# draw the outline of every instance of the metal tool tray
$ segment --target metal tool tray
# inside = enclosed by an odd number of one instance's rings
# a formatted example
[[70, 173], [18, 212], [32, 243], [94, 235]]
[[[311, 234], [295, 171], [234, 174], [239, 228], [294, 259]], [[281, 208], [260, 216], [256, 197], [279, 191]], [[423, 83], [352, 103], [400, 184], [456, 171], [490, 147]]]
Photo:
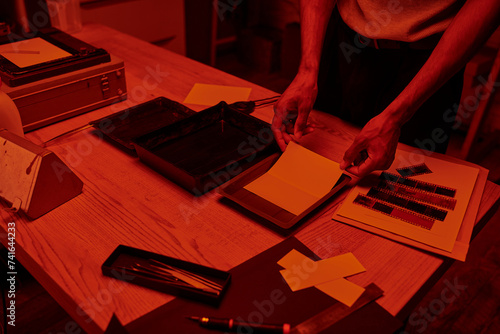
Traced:
[[[230, 273], [225, 271], [178, 259], [152, 252], [123, 245], [119, 245], [100, 267], [104, 275], [166, 293], [188, 298], [207, 303], [216, 304], [220, 302], [230, 283], [231, 279]], [[154, 260], [169, 265], [169, 266], [201, 276], [207, 279], [220, 284], [222, 288], [218, 294], [208, 293], [203, 291], [180, 286], [169, 282], [137, 275], [131, 269], [127, 269], [137, 263], [144, 264], [149, 260]]]

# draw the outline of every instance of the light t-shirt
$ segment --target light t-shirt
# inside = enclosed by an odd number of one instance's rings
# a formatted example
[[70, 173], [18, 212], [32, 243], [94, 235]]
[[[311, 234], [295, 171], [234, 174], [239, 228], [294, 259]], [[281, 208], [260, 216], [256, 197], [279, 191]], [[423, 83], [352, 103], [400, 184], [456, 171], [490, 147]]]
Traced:
[[341, 16], [345, 23], [352, 29], [362, 35], [374, 39], [387, 39], [408, 42], [413, 42], [437, 33], [441, 33], [446, 29], [465, 1], [466, 0], [345, 0], [338, 0], [337, 5]]

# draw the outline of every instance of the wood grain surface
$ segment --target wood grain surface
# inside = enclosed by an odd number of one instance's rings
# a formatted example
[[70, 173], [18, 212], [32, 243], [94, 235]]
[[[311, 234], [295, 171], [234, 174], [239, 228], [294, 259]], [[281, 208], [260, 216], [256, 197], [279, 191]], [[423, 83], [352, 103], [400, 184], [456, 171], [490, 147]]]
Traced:
[[[198, 198], [151, 170], [137, 159], [120, 151], [88, 129], [53, 142], [48, 148], [57, 154], [85, 183], [82, 194], [36, 220], [29, 221], [21, 215], [1, 210], [1, 229], [5, 234], [8, 222], [16, 223], [16, 257], [75, 320], [89, 333], [99, 333], [104, 331], [114, 312], [124, 325], [170, 300], [171, 296], [103, 276], [100, 266], [119, 244], [135, 247], [225, 270], [232, 268], [283, 240], [282, 236], [256, 222], [243, 211], [225, 203], [215, 190]], [[115, 112], [160, 96], [182, 102], [195, 82], [252, 87], [251, 100], [273, 96], [273, 92], [207, 66], [100, 25], [88, 25], [76, 37], [106, 50], [125, 61], [128, 100], [28, 133], [27, 138], [39, 144], [59, 134]], [[348, 189], [328, 202], [299, 228], [295, 236], [323, 258], [352, 251], [366, 268], [366, 272], [351, 278], [355, 283], [366, 285], [373, 282], [386, 292], [378, 302], [394, 316], [402, 309], [443, 264], [443, 259], [332, 220], [332, 214]], [[359, 130], [333, 116], [313, 111], [311, 121], [317, 128], [301, 142], [304, 146], [338, 162]], [[477, 220], [489, 217], [500, 197], [500, 187], [488, 182], [482, 200]], [[273, 118], [272, 106], [255, 111], [254, 115], [268, 122]], [[199, 112], [203, 106], [188, 105]], [[6, 244], [4, 233], [1, 241]]]

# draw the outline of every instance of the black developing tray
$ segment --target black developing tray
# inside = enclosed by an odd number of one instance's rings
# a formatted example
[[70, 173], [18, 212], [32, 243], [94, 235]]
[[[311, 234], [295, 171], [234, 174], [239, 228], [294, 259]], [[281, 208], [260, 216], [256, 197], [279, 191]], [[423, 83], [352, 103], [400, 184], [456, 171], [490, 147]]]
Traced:
[[227, 181], [271, 154], [279, 152], [279, 148], [276, 144], [269, 124], [252, 116], [233, 109], [223, 101], [217, 105], [199, 112], [193, 115], [134, 140], [135, 149], [141, 161], [186, 189], [196, 195], [201, 195]]
[[164, 97], [159, 97], [154, 99], [91, 122], [89, 124], [99, 131], [111, 142], [119, 148], [132, 155], [136, 154], [132, 141], [137, 138], [192, 115], [196, 112], [179, 103]]
[[[101, 266], [102, 273], [107, 276], [169, 294], [184, 297], [211, 304], [217, 304], [222, 298], [230, 283], [231, 277], [229, 272], [224, 271], [190, 262], [147, 251], [123, 245], [119, 245]], [[220, 285], [221, 287], [220, 292], [216, 294], [196, 289], [184, 287], [155, 278], [151, 278], [138, 274], [131, 269], [132, 266], [138, 264], [144, 265], [148, 264], [151, 260], [157, 261], [182, 270], [195, 274]]]

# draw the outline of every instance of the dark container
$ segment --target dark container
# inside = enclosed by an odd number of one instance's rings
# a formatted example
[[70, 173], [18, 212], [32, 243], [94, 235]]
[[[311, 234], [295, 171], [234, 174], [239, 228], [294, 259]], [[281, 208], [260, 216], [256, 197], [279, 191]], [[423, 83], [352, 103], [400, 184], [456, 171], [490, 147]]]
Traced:
[[144, 163], [196, 195], [201, 195], [229, 180], [273, 153], [279, 152], [279, 148], [275, 142], [269, 124], [254, 117], [231, 108], [224, 101], [215, 106], [206, 109], [173, 124], [169, 125], [140, 137], [132, 142], [139, 157]]
[[[123, 245], [119, 245], [101, 266], [102, 273], [107, 276], [162, 292], [178, 296], [184, 297], [211, 304], [217, 304], [222, 298], [230, 283], [231, 277], [229, 272], [224, 271], [178, 259], [155, 253]], [[219, 284], [222, 288], [218, 294], [210, 293], [196, 289], [180, 287], [178, 285], [157, 279], [150, 278], [135, 274], [133, 270], [126, 270], [136, 264], [140, 264], [145, 263], [151, 259], [171, 266], [203, 277]]]
[[133, 140], [144, 135], [163, 127], [174, 123], [189, 116], [194, 115], [195, 111], [175, 101], [163, 97], [159, 97], [154, 99], [91, 122], [90, 124], [97, 130], [101, 132], [109, 141], [124, 151], [132, 155], [136, 155], [133, 144]]

